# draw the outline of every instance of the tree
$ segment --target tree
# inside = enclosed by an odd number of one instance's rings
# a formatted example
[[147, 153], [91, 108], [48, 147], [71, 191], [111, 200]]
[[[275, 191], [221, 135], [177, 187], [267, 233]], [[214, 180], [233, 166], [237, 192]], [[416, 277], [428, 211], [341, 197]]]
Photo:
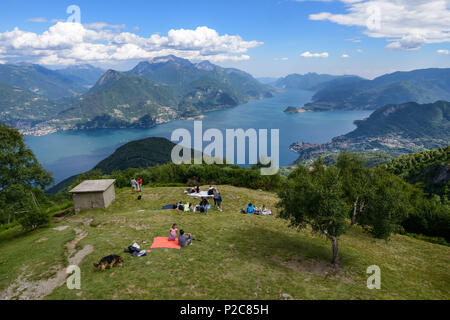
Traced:
[[352, 205], [352, 210], [350, 216], [352, 226], [357, 222], [357, 218], [361, 215], [366, 207], [371, 194], [371, 188], [370, 169], [365, 167], [365, 161], [360, 154], [342, 152], [339, 155], [336, 164], [339, 170], [343, 188], [344, 194], [347, 199]]
[[290, 220], [291, 225], [301, 229], [309, 225], [313, 231], [324, 235], [332, 242], [332, 265], [339, 267], [340, 263], [338, 251], [339, 247], [338, 242], [340, 236], [345, 233], [347, 229], [350, 225], [348, 219], [348, 214], [350, 207], [344, 196], [341, 177], [338, 169], [334, 165], [326, 169], [320, 159], [313, 164], [312, 171], [300, 164], [292, 173], [279, 193], [280, 202], [276, 205], [280, 208], [280, 216], [285, 219]]
[[400, 225], [411, 210], [411, 204], [413, 192], [413, 188], [401, 179], [381, 168], [366, 168], [364, 159], [357, 154], [347, 153], [342, 153], [338, 156], [337, 165], [342, 181], [343, 189], [346, 199], [352, 207], [350, 215], [352, 225], [358, 223], [376, 237], [387, 239], [393, 232], [397, 232], [401, 229]]
[[38, 193], [51, 184], [53, 180], [49, 172], [42, 168], [31, 150], [25, 147], [22, 136], [17, 130], [0, 123], [0, 206], [2, 215], [1, 219], [6, 222], [17, 215], [32, 210], [37, 210], [36, 205], [36, 193]]
[[388, 239], [391, 234], [401, 230], [401, 224], [408, 216], [413, 209], [412, 205], [415, 188], [402, 180], [401, 178], [395, 176], [380, 168], [373, 168], [370, 172], [370, 192], [367, 201], [367, 205], [364, 210], [358, 218], [358, 223], [373, 235], [378, 238]]

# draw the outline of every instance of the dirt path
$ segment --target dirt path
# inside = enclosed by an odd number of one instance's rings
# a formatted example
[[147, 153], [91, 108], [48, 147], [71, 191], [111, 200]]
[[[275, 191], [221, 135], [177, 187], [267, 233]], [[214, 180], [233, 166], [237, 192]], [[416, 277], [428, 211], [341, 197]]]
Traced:
[[[30, 274], [22, 273], [7, 289], [0, 293], [0, 300], [9, 300], [13, 298], [21, 300], [39, 300], [43, 298], [65, 283], [67, 277], [66, 268], [60, 265], [57, 268], [56, 275], [52, 278], [35, 281], [29, 281], [26, 279], [32, 275]], [[76, 246], [78, 242], [85, 238], [88, 234], [88, 232], [79, 228], [74, 228], [76, 235], [75, 239], [67, 243], [66, 242], [68, 265], [79, 265], [86, 255], [87, 256], [94, 251], [94, 246], [89, 244], [84, 246], [82, 249], [76, 252]]]

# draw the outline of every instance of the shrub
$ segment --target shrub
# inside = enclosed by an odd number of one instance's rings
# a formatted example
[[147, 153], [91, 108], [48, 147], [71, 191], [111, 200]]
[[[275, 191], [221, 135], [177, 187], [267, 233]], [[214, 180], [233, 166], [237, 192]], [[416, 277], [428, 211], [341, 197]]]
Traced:
[[22, 216], [19, 220], [19, 222], [24, 229], [27, 230], [34, 230], [40, 227], [49, 223], [50, 219], [49, 215], [45, 212], [41, 211], [30, 211]]

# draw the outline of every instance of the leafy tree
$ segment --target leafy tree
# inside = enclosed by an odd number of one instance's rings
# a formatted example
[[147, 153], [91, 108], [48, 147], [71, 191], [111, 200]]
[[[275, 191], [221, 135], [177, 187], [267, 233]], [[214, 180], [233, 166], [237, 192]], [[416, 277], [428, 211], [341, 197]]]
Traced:
[[367, 197], [367, 204], [356, 221], [373, 235], [378, 238], [388, 239], [392, 233], [401, 231], [401, 223], [406, 219], [408, 215], [413, 209], [412, 204], [415, 188], [402, 180], [402, 179], [391, 174], [380, 168], [375, 168], [370, 170], [369, 187], [370, 191], [366, 193]]
[[342, 183], [344, 194], [347, 199], [352, 206], [352, 210], [350, 215], [351, 223], [352, 225], [356, 223], [358, 218], [364, 211], [368, 204], [372, 189], [371, 186], [371, 180], [370, 169], [366, 168], [364, 158], [359, 154], [345, 152], [340, 154], [337, 159], [337, 166], [339, 170], [342, 181]]
[[337, 165], [341, 176], [343, 189], [346, 199], [352, 207], [350, 215], [352, 225], [358, 223], [376, 237], [387, 239], [393, 233], [401, 230], [400, 225], [412, 210], [411, 202], [415, 189], [401, 179], [380, 168], [366, 168], [364, 159], [360, 155], [351, 153], [342, 153], [338, 156]]
[[0, 123], [0, 210], [2, 222], [6, 222], [25, 213], [38, 209], [38, 202], [35, 197], [38, 193], [42, 199], [42, 189], [51, 184], [53, 180], [49, 172], [43, 169], [35, 157], [32, 151], [25, 146], [22, 136], [17, 130]]
[[334, 165], [326, 169], [320, 159], [314, 163], [312, 171], [300, 164], [294, 171], [279, 193], [280, 202], [276, 205], [281, 208], [280, 215], [282, 218], [290, 220], [291, 225], [302, 229], [309, 225], [313, 231], [324, 235], [332, 242], [332, 254], [333, 252], [332, 264], [336, 266], [340, 265], [338, 250], [338, 241], [340, 236], [345, 233], [347, 229], [350, 225], [348, 219], [348, 214], [350, 207], [344, 196], [341, 177], [338, 170]]

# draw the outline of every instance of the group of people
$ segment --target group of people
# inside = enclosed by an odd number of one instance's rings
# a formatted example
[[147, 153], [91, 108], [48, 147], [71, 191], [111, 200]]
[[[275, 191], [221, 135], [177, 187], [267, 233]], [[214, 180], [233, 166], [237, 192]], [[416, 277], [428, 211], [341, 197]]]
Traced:
[[142, 178], [137, 178], [139, 179], [133, 178], [132, 177], [131, 182], [132, 193], [136, 193], [137, 191], [142, 192], [142, 186], [143, 182]]
[[272, 210], [269, 209], [263, 204], [261, 208], [253, 206], [253, 204], [251, 203], [249, 203], [246, 209], [242, 208], [240, 213], [247, 214], [268, 215], [272, 215]]
[[194, 239], [191, 233], [185, 233], [184, 230], [180, 230], [178, 235], [178, 233], [177, 224], [173, 224], [169, 231], [169, 238], [168, 236], [169, 241], [175, 241], [178, 237], [178, 243], [180, 247], [184, 247], [188, 245], [192, 245], [192, 240], [194, 240]]
[[[190, 202], [188, 205], [188, 209], [186, 209], [186, 205], [184, 205], [184, 211], [189, 211], [194, 212], [198, 209], [200, 212], [204, 212], [208, 213], [208, 210], [212, 207], [207, 197], [203, 197], [198, 205], [194, 206]], [[223, 200], [221, 194], [218, 189], [210, 185], [208, 190], [207, 195], [212, 197], [214, 200], [214, 205], [218, 210], [222, 212], [222, 202]], [[197, 186], [189, 188], [184, 193], [191, 194], [195, 193], [200, 195], [200, 188], [197, 184]], [[181, 201], [178, 205], [178, 211], [180, 208]]]
[[179, 204], [174, 205], [174, 209], [183, 212], [196, 212], [197, 210], [202, 213], [205, 212], [208, 214], [208, 210], [212, 207], [211, 206], [207, 198], [203, 197], [199, 204], [195, 205], [194, 204], [189, 202], [188, 203], [184, 203], [181, 201], [177, 203]]

